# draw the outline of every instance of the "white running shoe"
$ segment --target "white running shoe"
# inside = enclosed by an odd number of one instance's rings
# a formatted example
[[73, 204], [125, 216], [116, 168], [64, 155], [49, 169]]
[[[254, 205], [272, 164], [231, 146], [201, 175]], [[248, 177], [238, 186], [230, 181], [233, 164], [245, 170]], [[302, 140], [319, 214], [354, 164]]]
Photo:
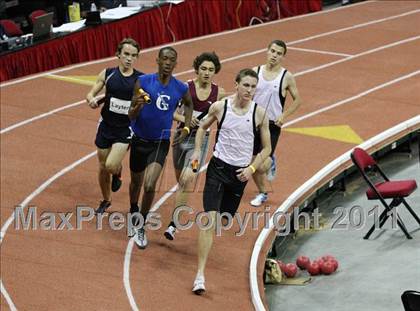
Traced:
[[174, 239], [175, 234], [177, 231], [176, 227], [175, 227], [171, 225], [169, 226], [168, 227], [164, 233], [164, 235], [167, 239], [173, 241], [171, 240], [175, 240]]
[[139, 228], [141, 229], [137, 229], [137, 231], [134, 237], [134, 240], [137, 245], [140, 249], [144, 249], [147, 247], [148, 243], [148, 242], [145, 230], [144, 228]]
[[269, 181], [273, 181], [276, 175], [276, 159], [274, 155], [272, 157], [272, 161], [271, 166], [267, 173], [267, 180]]
[[127, 228], [127, 236], [130, 238], [134, 236], [137, 233], [139, 222], [140, 221], [138, 217], [133, 217], [131, 226], [128, 225]]
[[268, 195], [264, 193], [259, 193], [250, 203], [252, 206], [257, 207], [261, 206], [263, 203], [267, 201], [268, 197]]
[[197, 276], [194, 282], [192, 291], [197, 295], [202, 295], [205, 291], [205, 281], [204, 276]]

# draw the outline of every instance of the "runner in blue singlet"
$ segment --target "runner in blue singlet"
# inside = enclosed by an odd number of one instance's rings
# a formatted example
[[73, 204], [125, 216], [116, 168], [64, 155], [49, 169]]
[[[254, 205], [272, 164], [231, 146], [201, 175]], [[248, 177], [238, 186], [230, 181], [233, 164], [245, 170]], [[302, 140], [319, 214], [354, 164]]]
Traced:
[[[131, 106], [128, 113], [134, 133], [130, 155], [131, 180], [130, 185], [130, 214], [139, 212], [138, 202], [141, 188], [144, 180], [143, 194], [140, 211], [144, 221], [146, 220], [155, 194], [155, 187], [162, 170], [169, 149], [173, 115], [180, 99], [185, 107], [185, 126], [178, 137], [174, 140], [175, 144], [183, 140], [190, 132], [190, 127], [193, 105], [187, 85], [173, 77], [172, 73], [177, 63], [177, 51], [171, 47], [164, 47], [159, 52], [157, 60], [158, 66], [158, 72], [154, 74], [144, 75], [138, 78]], [[148, 244], [144, 228], [142, 225], [135, 234], [135, 243], [143, 250]], [[145, 95], [150, 97], [151, 101], [148, 105], [145, 100]], [[128, 234], [133, 235], [134, 231]]]

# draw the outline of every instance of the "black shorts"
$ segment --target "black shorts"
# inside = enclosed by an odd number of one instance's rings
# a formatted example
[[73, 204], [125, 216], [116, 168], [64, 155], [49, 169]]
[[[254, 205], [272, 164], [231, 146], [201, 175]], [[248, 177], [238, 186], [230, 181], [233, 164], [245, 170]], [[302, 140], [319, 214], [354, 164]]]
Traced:
[[142, 139], [134, 135], [131, 142], [130, 159], [130, 167], [131, 171], [138, 173], [143, 172], [149, 164], [154, 162], [159, 163], [163, 168], [169, 149], [170, 145], [170, 141], [166, 140], [150, 141]]
[[109, 125], [102, 120], [99, 125], [96, 136], [95, 143], [96, 146], [101, 149], [106, 149], [111, 148], [114, 143], [121, 143], [128, 144], [131, 142], [132, 132], [130, 127], [113, 127]]
[[[276, 125], [275, 125], [274, 121], [269, 121], [269, 126], [271, 145], [271, 152], [270, 157], [274, 154], [278, 141], [281, 132], [281, 128]], [[253, 155], [257, 155], [262, 149], [262, 145], [259, 132], [258, 130], [256, 137], [254, 139], [254, 146]]]
[[227, 212], [234, 216], [239, 206], [247, 182], [242, 182], [238, 179], [236, 170], [240, 168], [226, 163], [223, 161], [213, 156], [210, 161], [207, 168], [206, 179], [203, 196], [203, 204], [205, 212], [213, 211], [217, 211], [221, 213]]

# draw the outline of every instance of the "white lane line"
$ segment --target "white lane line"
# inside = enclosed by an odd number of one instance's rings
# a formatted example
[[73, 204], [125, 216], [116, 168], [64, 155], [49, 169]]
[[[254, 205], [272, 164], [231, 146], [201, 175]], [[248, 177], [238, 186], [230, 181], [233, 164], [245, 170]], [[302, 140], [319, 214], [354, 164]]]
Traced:
[[82, 100], [77, 102], [57, 108], [47, 112], [22, 121], [14, 124], [6, 128], [0, 130], [0, 134], [3, 134], [22, 126], [31, 123], [35, 121], [46, 117], [61, 111], [74, 107], [78, 106], [86, 102], [84, 101], [86, 100]]
[[294, 50], [306, 52], [313, 53], [331, 55], [337, 56], [350, 57], [354, 55], [348, 54], [335, 52], [319, 50], [310, 49], [294, 47], [292, 47], [294, 46], [286, 48], [289, 50]]
[[302, 75], [322, 69], [344, 62], [363, 56], [377, 52], [386, 49], [393, 47], [413, 41], [420, 39], [420, 35], [419, 35], [395, 42], [366, 51], [346, 58], [341, 59], [328, 63], [309, 69], [301, 72], [295, 75], [296, 76]]
[[[172, 43], [166, 43], [158, 46], [145, 49], [140, 52], [141, 54], [157, 50], [164, 46], [169, 44], [173, 46], [177, 46], [201, 40], [206, 40], [210, 38], [227, 35], [255, 28], [270, 26], [274, 24], [287, 22], [293, 20], [306, 18], [341, 10], [350, 9], [360, 5], [364, 5], [375, 1], [365, 1], [367, 2], [362, 2], [345, 7], [340, 7], [329, 10], [320, 11], [312, 13], [301, 15], [257, 25], [216, 33], [198, 37], [184, 40]], [[12, 85], [45, 76], [45, 75], [62, 72], [82, 67], [105, 62], [115, 59], [115, 57], [110, 57], [102, 59], [67, 66], [64, 68], [58, 69], [37, 74], [3, 83], [0, 83], [0, 88]]]
[[[349, 102], [359, 98], [367, 95], [373, 92], [391, 85], [414, 76], [420, 74], [420, 70], [408, 74], [400, 77], [377, 86], [369, 89], [356, 95], [346, 99], [340, 101], [323, 108], [307, 114], [301, 117], [286, 123], [283, 127], [287, 127], [293, 124], [302, 120], [307, 119], [318, 114], [345, 104]], [[127, 295], [133, 310], [138, 310], [137, 304], [135, 303], [135, 299], [132, 293], [129, 280], [129, 274], [132, 251], [134, 243], [133, 237], [131, 238], [128, 244], [126, 249], [124, 261], [124, 265], [123, 280]], [[176, 185], [168, 191], [153, 207], [150, 211], [156, 211], [175, 191], [177, 185]], [[207, 163], [206, 166], [201, 169], [200, 172], [207, 168]]]
[[[382, 50], [419, 39], [420, 36], [416, 36], [395, 42], [366, 51], [338, 60], [315, 67], [306, 70], [295, 74], [295, 77], [319, 70], [347, 61]], [[8, 132], [14, 129], [27, 124], [46, 117], [58, 112], [77, 106], [84, 103], [84, 100], [65, 106], [61, 107], [20, 122], [0, 130], [0, 135], [4, 133]], [[221, 60], [222, 63], [235, 60], [244, 57], [259, 53], [265, 51], [265, 49], [229, 58]], [[174, 74], [174, 76], [178, 76], [189, 73], [191, 73], [195, 70], [191, 69]]]
[[0, 278], [0, 290], [6, 300], [11, 311], [15, 311], [17, 310], [15, 305], [9, 295], [7, 291], [3, 285], [3, 283]]
[[358, 99], [371, 93], [391, 85], [420, 74], [420, 70], [418, 70], [408, 74], [389, 81], [369, 89], [358, 94], [340, 101], [326, 107], [322, 108], [318, 110], [297, 118], [291, 121], [286, 123], [287, 125], [291, 125], [319, 114], [345, 104], [354, 100]]
[[395, 19], [419, 13], [420, 9], [416, 9], [416, 10], [409, 11], [401, 14], [391, 16], [384, 18], [379, 19], [351, 26], [323, 33], [305, 38], [294, 41], [293, 40], [293, 44], [296, 44], [323, 37], [338, 33], [363, 27]]
[[139, 311], [133, 295], [132, 293], [129, 276], [130, 274], [130, 264], [132, 249], [133, 249], [134, 239], [130, 238], [127, 246], [124, 258], [123, 275], [123, 281], [125, 290], [131, 307], [133, 311]]
[[[137, 305], [133, 294], [131, 289], [130, 278], [130, 266], [131, 258], [134, 242], [134, 238], [130, 238], [126, 248], [124, 259], [123, 276], [123, 282], [126, 293], [132, 310], [137, 311], [139, 310]], [[150, 212], [154, 212], [175, 192], [177, 188], [177, 184], [174, 186], [160, 198], [158, 202], [156, 202], [150, 210]]]
[[[33, 122], [35, 121], [49, 116], [64, 110], [78, 106], [83, 104], [87, 102], [84, 100], [82, 100], [77, 102], [60, 107], [41, 114], [14, 124], [6, 128], [0, 130], [0, 135], [8, 132], [17, 128]], [[101, 95], [100, 94], [95, 98], [100, 100], [101, 96]]]

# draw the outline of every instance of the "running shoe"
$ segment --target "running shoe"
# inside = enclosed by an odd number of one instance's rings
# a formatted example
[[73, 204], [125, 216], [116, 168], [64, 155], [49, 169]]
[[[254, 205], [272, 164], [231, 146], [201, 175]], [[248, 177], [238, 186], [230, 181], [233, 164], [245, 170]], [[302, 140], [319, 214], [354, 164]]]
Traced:
[[205, 281], [204, 276], [197, 276], [194, 282], [192, 291], [197, 295], [202, 295], [205, 291]]
[[112, 175], [112, 179], [111, 188], [112, 192], [116, 192], [121, 188], [122, 182], [121, 176], [122, 168], [120, 172], [121, 173], [114, 175]]
[[148, 243], [148, 242], [145, 229], [143, 228], [139, 228], [141, 229], [137, 229], [137, 231], [134, 237], [134, 241], [140, 249], [144, 249], [147, 247]]
[[164, 237], [165, 235], [166, 239], [171, 240], [171, 241], [174, 240], [175, 232], [176, 234], [177, 230], [176, 227], [175, 227], [171, 225], [170, 224], [164, 233]]
[[263, 203], [267, 201], [268, 197], [269, 196], [265, 193], [259, 193], [250, 203], [252, 206], [257, 207], [261, 206]]
[[273, 181], [276, 175], [276, 159], [274, 155], [272, 157], [272, 163], [270, 168], [267, 173], [267, 180], [269, 181]]
[[95, 213], [98, 214], [103, 214], [106, 210], [107, 209], [111, 206], [111, 202], [106, 200], [102, 200], [100, 203], [99, 207], [95, 210]]

